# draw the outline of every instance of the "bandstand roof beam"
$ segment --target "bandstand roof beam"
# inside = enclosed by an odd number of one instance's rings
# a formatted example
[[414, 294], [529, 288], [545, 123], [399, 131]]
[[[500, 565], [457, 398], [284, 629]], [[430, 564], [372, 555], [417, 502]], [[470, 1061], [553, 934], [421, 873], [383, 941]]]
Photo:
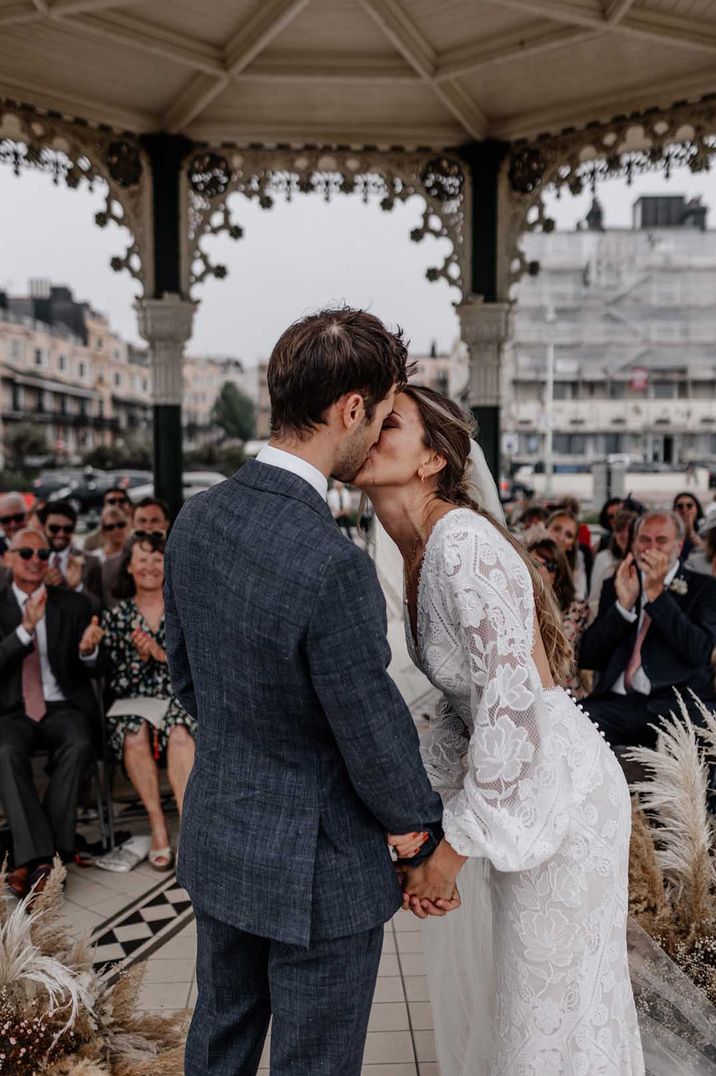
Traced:
[[487, 136], [489, 125], [488, 120], [478, 106], [456, 81], [446, 80], [440, 83], [436, 82], [437, 55], [395, 0], [361, 0], [362, 5], [372, 16], [388, 38], [461, 124], [472, 139], [480, 140]]
[[606, 15], [577, 6], [566, 0], [499, 0], [502, 6], [541, 15], [555, 21], [616, 34], [659, 40], [699, 51], [716, 52], [716, 33], [713, 23], [653, 10], [626, 8], [617, 20], [608, 21]]
[[524, 28], [520, 28], [476, 43], [472, 42], [439, 55], [434, 76], [436, 81], [457, 77], [479, 68], [545, 52], [592, 38], [601, 32], [567, 25], [555, 27], [551, 22], [543, 21]]
[[288, 24], [295, 15], [307, 4], [309, 0], [266, 0], [249, 20], [226, 44], [224, 50], [225, 73], [218, 80], [204, 74], [188, 85], [164, 115], [162, 125], [168, 132], [176, 132], [183, 129], [202, 112], [211, 101], [222, 92], [230, 80], [240, 73]]
[[10, 100], [33, 100], [41, 108], [71, 115], [80, 115], [89, 121], [104, 124], [108, 123], [117, 128], [135, 131], [139, 133], [148, 133], [156, 130], [156, 116], [150, 114], [118, 107], [113, 103], [95, 97], [89, 98], [53, 88], [43, 83], [38, 83], [24, 79], [20, 80], [0, 72], [0, 98], [6, 98]]
[[612, 25], [617, 23], [622, 20], [629, 10], [633, 7], [635, 0], [604, 0], [604, 16], [606, 21]]
[[74, 15], [127, 5], [132, 0], [56, 0], [52, 3], [47, 0], [43, 12], [33, 0], [34, 7], [28, 8], [26, 4], [16, 3], [0, 9], [0, 25], [13, 25], [31, 23], [47, 19], [58, 20]]

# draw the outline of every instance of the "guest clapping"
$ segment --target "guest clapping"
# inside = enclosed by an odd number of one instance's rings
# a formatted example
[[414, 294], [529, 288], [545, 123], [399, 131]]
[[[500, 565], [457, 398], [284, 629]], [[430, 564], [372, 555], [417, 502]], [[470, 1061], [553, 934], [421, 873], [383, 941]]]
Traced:
[[[14, 534], [8, 555], [13, 581], [0, 594], [0, 794], [12, 834], [15, 870], [8, 877], [8, 885], [18, 897], [26, 896], [31, 886], [44, 887], [56, 852], [69, 861], [74, 855], [76, 816], [79, 786], [93, 759], [91, 720], [96, 716], [96, 703], [87, 668], [81, 662], [77, 649], [92, 612], [86, 596], [65, 588], [45, 588], [51, 552], [42, 533], [27, 528]], [[31, 756], [36, 749], [46, 750], [50, 757], [50, 782], [42, 803], [32, 780]]]
[[638, 517], [636, 513], [623, 509], [617, 509], [611, 524], [611, 536], [607, 547], [600, 549], [595, 558], [592, 571], [589, 601], [590, 620], [594, 619], [598, 612], [602, 589], [605, 580], [613, 576], [618, 566], [628, 553], [631, 546], [633, 527]]
[[577, 661], [581, 640], [588, 620], [589, 610], [587, 602], [576, 597], [573, 577], [564, 551], [551, 539], [543, 539], [531, 544], [528, 549], [537, 563], [546, 579], [551, 585], [561, 612], [563, 632], [571, 644], [575, 657], [570, 674], [560, 686], [570, 689], [576, 697], [582, 697], [587, 693], [578, 672]]
[[49, 502], [38, 514], [51, 554], [49, 568], [46, 580], [48, 586], [65, 587], [78, 592], [85, 592], [98, 610], [102, 600], [102, 573], [100, 561], [93, 554], [86, 554], [74, 547], [73, 542], [77, 521], [77, 513], [73, 505], [68, 501]]
[[680, 691], [686, 704], [690, 705], [689, 689], [705, 700], [714, 695], [712, 656], [716, 642], [716, 581], [681, 566], [680, 559], [685, 529], [676, 513], [660, 510], [647, 513], [636, 521], [632, 551], [620, 564], [613, 579], [607, 579], [603, 586], [598, 616], [583, 637], [580, 655], [580, 667], [597, 671], [593, 694], [583, 702], [590, 717], [601, 726], [612, 746], [653, 745], [655, 717], [667, 713], [675, 707], [674, 688]]
[[[187, 782], [194, 758], [195, 721], [181, 706], [172, 693], [166, 658], [163, 589], [164, 575], [164, 541], [134, 537], [123, 555], [116, 586], [120, 602], [117, 607], [104, 613], [100, 624], [96, 618], [82, 640], [82, 651], [88, 655], [101, 643], [100, 663], [108, 670], [110, 691], [114, 699], [139, 700], [136, 713], [108, 717], [109, 740], [114, 753], [123, 760], [127, 772], [148, 813], [152, 836], [150, 863], [156, 870], [169, 870], [173, 864], [168, 827], [161, 807], [158, 762], [166, 755], [169, 780], [180, 812]], [[157, 724], [142, 711], [142, 699], [167, 700], [166, 712]]]

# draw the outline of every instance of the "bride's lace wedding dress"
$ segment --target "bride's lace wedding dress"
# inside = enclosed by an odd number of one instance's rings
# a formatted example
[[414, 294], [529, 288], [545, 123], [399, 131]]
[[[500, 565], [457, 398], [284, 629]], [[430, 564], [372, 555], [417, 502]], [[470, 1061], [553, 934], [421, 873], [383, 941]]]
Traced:
[[[533, 657], [534, 596], [530, 575], [518, 554], [488, 519], [471, 510], [455, 509], [443, 517], [434, 528], [426, 549], [418, 598], [416, 639], [406, 614], [406, 631], [412, 658], [444, 696], [424, 745], [424, 764], [445, 801], [444, 828], [447, 839], [460, 854], [470, 857], [457, 882], [465, 900], [461, 910], [427, 924], [426, 951], [442, 1076], [642, 1076], [644, 1065], [629, 974], [626, 944], [630, 799], [621, 767], [600, 733], [564, 690], [543, 688]], [[491, 922], [486, 923], [485, 894], [491, 896]]]

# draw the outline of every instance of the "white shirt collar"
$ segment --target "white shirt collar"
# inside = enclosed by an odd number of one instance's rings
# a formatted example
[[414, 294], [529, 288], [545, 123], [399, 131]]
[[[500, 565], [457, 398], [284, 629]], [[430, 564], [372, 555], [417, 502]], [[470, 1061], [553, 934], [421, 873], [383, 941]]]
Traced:
[[13, 582], [11, 586], [19, 606], [24, 609], [25, 602], [33, 595], [42, 592], [45, 588], [43, 583], [30, 594], [22, 590]]
[[256, 458], [257, 462], [276, 467], [286, 470], [301, 478], [313, 487], [321, 498], [325, 501], [327, 497], [328, 485], [327, 477], [309, 462], [304, 459], [286, 451], [267, 444], [263, 446]]

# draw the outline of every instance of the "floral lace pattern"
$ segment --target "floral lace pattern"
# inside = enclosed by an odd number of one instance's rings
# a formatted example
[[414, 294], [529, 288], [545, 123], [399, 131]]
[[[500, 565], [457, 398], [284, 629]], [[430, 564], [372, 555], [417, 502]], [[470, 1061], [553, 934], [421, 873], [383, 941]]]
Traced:
[[[597, 729], [563, 689], [544, 690], [532, 658], [534, 602], [530, 575], [518, 554], [485, 517], [460, 508], [440, 519], [427, 546], [418, 599], [417, 642], [405, 623], [411, 655], [444, 697], [423, 745], [426, 768], [445, 801], [444, 830], [449, 841], [462, 855], [487, 858], [491, 864], [497, 989], [495, 1019], [498, 1045], [489, 1071], [494, 1076], [642, 1076], [644, 1069], [627, 961], [626, 936], [630, 804], [627, 786], [618, 762]], [[473, 1072], [463, 1057], [464, 1072]]]

